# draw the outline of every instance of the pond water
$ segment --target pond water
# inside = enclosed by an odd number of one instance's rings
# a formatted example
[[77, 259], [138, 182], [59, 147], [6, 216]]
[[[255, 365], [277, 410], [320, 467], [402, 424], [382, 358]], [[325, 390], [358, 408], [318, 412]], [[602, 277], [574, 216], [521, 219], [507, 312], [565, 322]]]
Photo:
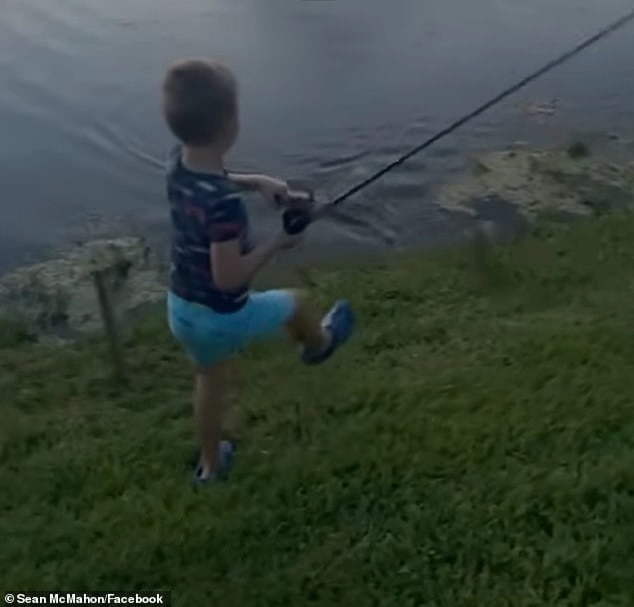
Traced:
[[[159, 114], [159, 88], [166, 64], [184, 56], [209, 56], [227, 60], [241, 80], [243, 133], [230, 161], [235, 169], [264, 171], [304, 182], [325, 196], [338, 193], [467, 111], [630, 9], [630, 0], [532, 0], [425, 0], [181, 0], [175, 3], [164, 0], [4, 0], [0, 22], [0, 182], [4, 199], [0, 207], [0, 272], [76, 240], [106, 233], [165, 233], [166, 207], [163, 196], [162, 161], [171, 142]], [[402, 246], [439, 240], [450, 228], [433, 197], [434, 186], [465, 166], [474, 154], [521, 140], [540, 144], [558, 142], [579, 133], [614, 132], [628, 137], [634, 129], [634, 83], [631, 53], [634, 30], [630, 27], [603, 41], [349, 201], [339, 219], [317, 226], [312, 237], [314, 251]], [[278, 219], [253, 206], [263, 231]]]

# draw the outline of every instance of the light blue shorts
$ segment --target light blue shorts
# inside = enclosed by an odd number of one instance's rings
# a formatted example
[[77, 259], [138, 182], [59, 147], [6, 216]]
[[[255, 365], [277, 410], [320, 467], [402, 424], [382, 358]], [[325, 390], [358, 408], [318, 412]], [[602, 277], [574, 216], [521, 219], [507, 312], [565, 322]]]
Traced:
[[281, 334], [284, 327], [291, 318], [295, 310], [296, 302], [292, 292], [285, 290], [272, 290], [252, 293], [246, 305], [237, 312], [228, 314], [220, 314], [202, 305], [189, 302], [170, 292], [167, 299], [168, 319], [170, 330], [198, 366], [207, 366], [226, 358], [230, 357], [255, 340]]

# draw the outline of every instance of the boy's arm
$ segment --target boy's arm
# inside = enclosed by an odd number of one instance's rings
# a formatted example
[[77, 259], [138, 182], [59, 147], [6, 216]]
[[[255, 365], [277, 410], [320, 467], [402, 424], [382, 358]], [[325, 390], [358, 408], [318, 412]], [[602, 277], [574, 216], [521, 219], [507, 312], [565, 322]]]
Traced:
[[301, 235], [289, 235], [284, 232], [248, 253], [244, 255], [242, 250], [241, 235], [245, 228], [244, 221], [240, 208], [236, 200], [232, 199], [218, 205], [209, 216], [207, 220], [207, 228], [210, 239], [210, 267], [214, 282], [221, 291], [232, 291], [249, 284], [257, 273], [271, 260], [280, 249], [287, 248], [301, 241]]
[[265, 175], [255, 174], [237, 173], [231, 172], [227, 172], [227, 178], [234, 183], [241, 189], [245, 191], [258, 191]]
[[239, 240], [233, 240], [221, 242], [212, 242], [210, 246], [210, 263], [215, 285], [222, 291], [233, 291], [251, 283], [256, 274], [268, 263], [283, 246], [282, 240], [280, 237], [272, 239], [245, 255], [241, 254], [241, 248]]
[[244, 191], [253, 192], [257, 192], [266, 200], [274, 206], [277, 207], [289, 199], [289, 188], [287, 183], [283, 180], [261, 174], [245, 174], [228, 172], [226, 177]]

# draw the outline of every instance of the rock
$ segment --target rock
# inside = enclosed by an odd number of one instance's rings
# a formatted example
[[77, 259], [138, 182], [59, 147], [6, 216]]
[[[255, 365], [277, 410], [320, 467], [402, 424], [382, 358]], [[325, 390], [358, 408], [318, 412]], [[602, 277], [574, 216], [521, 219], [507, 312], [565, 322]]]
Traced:
[[162, 286], [158, 261], [142, 238], [98, 239], [75, 247], [63, 255], [45, 262], [22, 268], [0, 279], [0, 314], [14, 316], [18, 315], [27, 322], [33, 332], [41, 336], [52, 335], [68, 338], [101, 328], [101, 319], [93, 275], [98, 271], [103, 275], [116, 317], [121, 318], [143, 304], [160, 300], [164, 295], [166, 287]]

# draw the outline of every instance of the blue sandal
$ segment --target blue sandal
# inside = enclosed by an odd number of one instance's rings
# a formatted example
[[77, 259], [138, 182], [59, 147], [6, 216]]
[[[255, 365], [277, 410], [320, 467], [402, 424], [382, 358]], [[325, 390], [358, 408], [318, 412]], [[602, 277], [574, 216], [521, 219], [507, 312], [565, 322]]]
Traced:
[[324, 349], [317, 351], [305, 349], [302, 353], [301, 358], [304, 363], [308, 365], [314, 365], [322, 363], [332, 356], [333, 353], [348, 341], [354, 332], [355, 324], [355, 318], [354, 313], [349, 303], [345, 299], [335, 303], [331, 309], [324, 317], [322, 321], [322, 327], [330, 332], [332, 336], [332, 340]]
[[217, 469], [215, 473], [205, 478], [202, 478], [202, 467], [199, 462], [193, 474], [193, 481], [195, 485], [202, 486], [222, 480], [226, 479], [232, 466], [235, 450], [235, 446], [231, 441], [224, 440], [219, 442], [219, 457]]

